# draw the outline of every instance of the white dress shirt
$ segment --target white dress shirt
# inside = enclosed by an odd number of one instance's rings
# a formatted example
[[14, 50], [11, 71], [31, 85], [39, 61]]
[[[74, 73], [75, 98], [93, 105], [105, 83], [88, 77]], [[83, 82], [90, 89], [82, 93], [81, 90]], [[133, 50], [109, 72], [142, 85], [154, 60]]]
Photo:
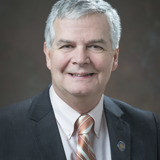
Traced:
[[[58, 126], [62, 142], [67, 160], [76, 160], [76, 148], [78, 139], [78, 135], [77, 133], [74, 129], [74, 125], [77, 119], [79, 118], [80, 114], [64, 102], [55, 92], [53, 88], [53, 86], [51, 86], [50, 91], [50, 97], [52, 106], [54, 111]], [[94, 128], [94, 133], [92, 132], [89, 133], [90, 141], [94, 151], [97, 160], [111, 160], [111, 155], [110, 142], [108, 130], [105, 115], [103, 109], [103, 96], [102, 96], [100, 101], [96, 107], [88, 113], [94, 120], [95, 123]]]

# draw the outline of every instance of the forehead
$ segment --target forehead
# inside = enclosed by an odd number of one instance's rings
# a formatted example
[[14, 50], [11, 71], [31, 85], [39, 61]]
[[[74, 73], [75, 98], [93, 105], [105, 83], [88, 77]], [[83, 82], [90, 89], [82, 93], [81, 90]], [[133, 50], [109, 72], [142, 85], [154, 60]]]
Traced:
[[63, 38], [60, 36], [65, 36], [75, 38], [80, 37], [91, 37], [100, 39], [104, 37], [108, 37], [110, 29], [109, 24], [105, 15], [103, 14], [90, 14], [81, 17], [77, 19], [69, 19], [65, 18], [61, 19], [56, 19], [54, 23], [55, 37], [55, 38], [59, 37]]

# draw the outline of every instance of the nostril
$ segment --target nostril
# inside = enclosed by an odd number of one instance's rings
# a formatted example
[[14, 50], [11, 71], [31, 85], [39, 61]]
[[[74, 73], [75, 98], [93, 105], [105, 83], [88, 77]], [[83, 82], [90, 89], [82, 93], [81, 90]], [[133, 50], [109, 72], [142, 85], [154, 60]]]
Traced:
[[79, 58], [77, 57], [75, 58], [74, 58], [71, 60], [72, 64], [76, 64], [81, 65], [89, 64], [90, 62], [90, 58], [88, 57], [81, 59], [83, 58]]

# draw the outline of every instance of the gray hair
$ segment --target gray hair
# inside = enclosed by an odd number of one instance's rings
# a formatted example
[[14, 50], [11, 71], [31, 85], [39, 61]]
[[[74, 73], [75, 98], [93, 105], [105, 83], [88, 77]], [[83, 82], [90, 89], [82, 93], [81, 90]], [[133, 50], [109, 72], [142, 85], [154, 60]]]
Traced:
[[65, 18], [76, 19], [80, 18], [82, 16], [92, 13], [101, 13], [105, 14], [107, 19], [110, 26], [110, 37], [112, 44], [112, 48], [114, 49], [118, 48], [121, 35], [121, 27], [120, 18], [116, 10], [112, 8], [112, 6], [108, 3], [102, 0], [59, 0], [58, 2], [53, 5], [53, 6], [46, 22], [45, 33], [45, 39], [47, 47], [51, 50], [54, 39], [55, 34], [53, 25], [56, 18], [59, 19]]

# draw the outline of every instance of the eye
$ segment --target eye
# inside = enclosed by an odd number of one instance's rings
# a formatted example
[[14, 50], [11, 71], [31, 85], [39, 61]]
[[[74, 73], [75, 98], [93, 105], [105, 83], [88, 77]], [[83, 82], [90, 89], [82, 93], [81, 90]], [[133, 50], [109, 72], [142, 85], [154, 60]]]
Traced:
[[71, 45], [64, 45], [59, 48], [61, 49], [70, 49], [75, 48]]
[[96, 45], [90, 45], [87, 47], [90, 51], [94, 52], [99, 53], [104, 51], [104, 48], [100, 46]]

